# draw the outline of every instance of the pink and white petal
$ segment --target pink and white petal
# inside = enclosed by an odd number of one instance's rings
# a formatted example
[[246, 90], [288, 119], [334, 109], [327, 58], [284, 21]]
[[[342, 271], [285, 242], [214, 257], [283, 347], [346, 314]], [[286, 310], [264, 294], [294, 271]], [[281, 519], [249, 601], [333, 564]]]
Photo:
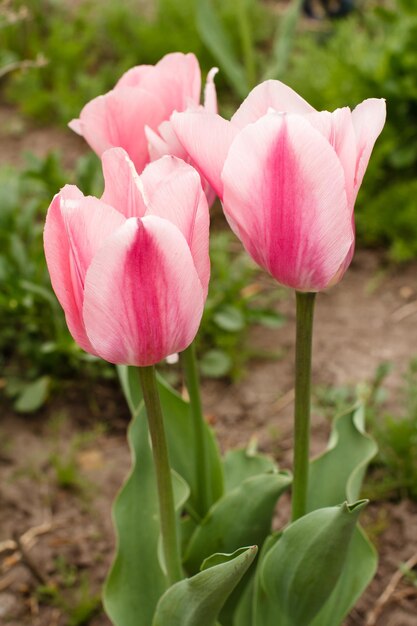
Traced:
[[204, 90], [204, 108], [207, 112], [216, 114], [218, 112], [216, 86], [215, 85], [214, 78], [219, 70], [217, 67], [213, 67], [208, 73]]
[[89, 352], [95, 353], [86, 335], [82, 318], [85, 274], [94, 254], [108, 236], [116, 230], [126, 220], [116, 211], [93, 197], [85, 197], [76, 187], [67, 185], [55, 197], [48, 211], [44, 234], [45, 254], [53, 288], [61, 305], [64, 309], [68, 326], [73, 337], [82, 348]]
[[80, 297], [78, 285], [73, 286], [73, 273], [69, 241], [60, 206], [63, 201], [70, 202], [71, 200], [75, 203], [82, 199], [83, 195], [79, 189], [74, 186], [66, 186], [53, 198], [47, 213], [44, 231], [44, 248], [47, 265], [53, 289], [64, 311], [69, 331], [76, 342], [86, 351], [95, 354], [86, 334], [82, 317], [82, 296]]
[[181, 158], [182, 160], [186, 160], [188, 156], [185, 149], [179, 140], [172, 125], [171, 121], [164, 121], [159, 126], [158, 130], [161, 136], [166, 143], [168, 150], [166, 153], [167, 154]]
[[87, 272], [83, 316], [88, 335], [98, 354], [106, 360], [114, 363], [144, 366], [155, 364], [172, 353], [184, 350], [194, 339], [202, 316], [204, 301], [202, 289], [187, 243], [177, 228], [166, 220], [153, 216], [148, 216], [142, 219], [131, 218], [111, 237], [95, 256]]
[[234, 114], [231, 119], [232, 124], [240, 128], [256, 121], [267, 113], [269, 109], [273, 109], [279, 112], [288, 112], [303, 115], [314, 112], [314, 108], [292, 89], [283, 83], [277, 80], [267, 80], [256, 86], [249, 94]]
[[74, 293], [78, 304], [81, 309], [83, 298], [85, 275], [94, 255], [110, 235], [114, 233], [125, 221], [125, 217], [112, 207], [92, 196], [84, 196], [77, 198], [67, 192], [65, 187], [60, 194], [60, 210], [69, 246], [69, 256]]
[[356, 138], [352, 120], [352, 113], [348, 107], [344, 107], [331, 112], [324, 111], [312, 113], [306, 116], [309, 122], [326, 137], [330, 144], [335, 150], [339, 158], [345, 173], [346, 189], [349, 204], [353, 210], [355, 198], [354, 191], [354, 184], [356, 164]]
[[122, 87], [137, 87], [141, 86], [142, 80], [152, 72], [154, 71], [154, 66], [152, 65], [143, 64], [138, 66], [131, 68], [124, 73], [115, 85], [115, 89]]
[[163, 156], [169, 154], [169, 147], [165, 140], [161, 138], [158, 132], [154, 131], [146, 126], [145, 129], [145, 135], [147, 139], [148, 143], [148, 150], [150, 157], [151, 161], [157, 160]]
[[95, 152], [100, 156], [106, 150], [112, 147], [120, 147], [124, 148], [133, 162], [139, 173], [149, 160], [147, 141], [144, 130], [146, 125], [155, 130], [165, 117], [165, 109], [156, 97], [140, 88], [126, 87], [120, 87], [91, 101], [83, 108], [80, 117], [83, 136]]
[[[145, 131], [148, 141], [148, 148], [151, 159], [153, 161], [166, 155], [170, 155], [175, 156], [190, 164], [198, 170], [197, 166], [192, 160], [183, 146], [179, 141], [170, 121], [164, 121], [159, 128], [159, 134], [146, 127]], [[206, 196], [209, 207], [212, 205], [216, 197], [216, 193], [211, 186], [205, 177], [200, 172], [201, 184], [204, 192]]]
[[378, 99], [372, 98], [364, 101], [355, 108], [352, 113], [352, 119], [356, 135], [357, 149], [357, 153], [355, 183], [355, 193], [356, 195], [361, 184], [376, 140], [382, 131], [386, 118], [386, 104], [384, 99]]
[[164, 156], [163, 158], [148, 165], [141, 176], [142, 183], [148, 207], [147, 215], [155, 215], [168, 220], [177, 226], [184, 236], [189, 246], [199, 278], [203, 288], [205, 298], [207, 295], [210, 272], [209, 245], [209, 213], [206, 197], [202, 188], [200, 176], [195, 169], [180, 159], [170, 156]]
[[303, 116], [270, 114], [243, 129], [233, 143], [228, 155], [223, 172], [225, 214], [250, 255], [282, 284], [304, 291], [317, 291], [325, 288], [336, 274], [349, 250], [353, 240], [351, 212], [347, 202], [344, 173], [338, 157], [327, 141]]
[[68, 126], [72, 131], [81, 136], [83, 136], [83, 132], [81, 120], [77, 118], [72, 120], [68, 123]]
[[218, 196], [222, 198], [223, 187], [221, 179], [221, 174], [228, 151], [238, 131], [232, 124], [216, 114], [207, 113], [202, 111], [179, 113], [174, 113], [171, 120], [174, 129], [179, 140], [187, 152], [192, 163], [213, 188]]
[[146, 206], [143, 199], [141, 190], [142, 184], [133, 164], [125, 150], [121, 148], [113, 148], [104, 152], [102, 156], [102, 165], [105, 184], [105, 189], [101, 200], [107, 204], [113, 207], [121, 213], [127, 218], [134, 217], [142, 217], [146, 211]]
[[174, 77], [178, 85], [180, 96], [180, 108], [175, 110], [185, 110], [188, 100], [197, 104], [200, 102], [201, 84], [201, 73], [198, 61], [193, 53], [184, 54], [178, 52], [165, 55], [156, 65], [155, 68], [162, 77]]

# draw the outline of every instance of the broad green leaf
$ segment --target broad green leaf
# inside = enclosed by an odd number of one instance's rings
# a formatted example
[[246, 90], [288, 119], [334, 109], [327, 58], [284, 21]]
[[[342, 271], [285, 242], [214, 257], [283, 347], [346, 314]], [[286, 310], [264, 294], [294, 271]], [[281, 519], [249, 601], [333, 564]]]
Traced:
[[[158, 388], [163, 414], [168, 443], [171, 466], [186, 482], [191, 489], [190, 504], [195, 509], [196, 479], [195, 458], [192, 452], [195, 448], [194, 443], [194, 436], [189, 404], [159, 375], [157, 375]], [[219, 450], [211, 428], [205, 422], [206, 445], [211, 482], [208, 486], [209, 492], [209, 501], [213, 503], [220, 498], [223, 492], [223, 472]], [[140, 410], [144, 415], [145, 411], [141, 404], [142, 396], [136, 367], [117, 366], [123, 390], [133, 415]]]
[[250, 620], [246, 617], [247, 626], [275, 626], [276, 622], [274, 615], [270, 609], [270, 605], [261, 581], [261, 574], [266, 556], [279, 540], [282, 535], [282, 531], [271, 533], [266, 539], [258, 557], [257, 565], [253, 585], [253, 592], [250, 598], [243, 602], [244, 606], [238, 606], [236, 612], [236, 617], [233, 626], [240, 626], [240, 622], [238, 621], [237, 617], [242, 614], [242, 610], [250, 610]]
[[193, 535], [184, 558], [184, 563], [187, 570], [192, 573], [198, 571], [202, 562], [209, 555], [216, 552], [232, 552], [241, 545], [255, 544], [261, 546], [265, 538], [270, 531], [274, 508], [279, 497], [291, 482], [291, 478], [287, 472], [270, 472], [249, 478], [227, 493], [217, 502], [213, 506]]
[[205, 45], [217, 61], [237, 93], [240, 97], [244, 98], [247, 96], [249, 89], [247, 78], [243, 66], [240, 62], [238, 56], [232, 47], [231, 40], [218, 14], [217, 14], [212, 0], [198, 0], [196, 9], [197, 29]]
[[[329, 443], [328, 450], [311, 462], [308, 501], [309, 510], [323, 506], [334, 506], [346, 499], [352, 501], [359, 497], [362, 482], [367, 466], [377, 451], [376, 443], [364, 430], [364, 407], [361, 405], [335, 419]], [[329, 598], [313, 622], [311, 626], [336, 626], [340, 624], [366, 588], [375, 574], [377, 566], [377, 553], [361, 528], [356, 527], [348, 551], [345, 566], [336, 586]]]
[[359, 497], [362, 482], [367, 466], [377, 451], [376, 443], [364, 430], [364, 407], [361, 405], [334, 419], [333, 427], [327, 451], [312, 461], [310, 466], [309, 485], [307, 504], [307, 510], [311, 511], [320, 508], [340, 504], [346, 500], [354, 501]]
[[206, 561], [204, 570], [192, 577], [179, 582], [169, 588], [158, 603], [152, 626], [215, 626], [217, 618], [222, 607], [233, 590], [247, 570], [256, 556], [257, 547], [253, 546], [247, 549], [239, 549], [235, 555], [214, 555]]
[[[359, 501], [351, 505], [345, 503], [340, 506], [323, 508], [316, 510], [297, 520], [285, 529], [280, 538], [268, 552], [262, 564], [260, 573], [262, 586], [265, 592], [268, 605], [268, 618], [262, 626], [309, 626], [320, 610], [335, 587], [345, 565], [348, 549], [360, 511], [366, 506], [366, 501]], [[261, 626], [257, 621], [256, 626]]]
[[116, 556], [105, 585], [103, 599], [106, 612], [115, 626], [150, 626], [158, 600], [167, 588], [167, 582], [159, 563], [157, 555], [160, 530], [158, 518], [159, 512], [156, 483], [146, 419], [143, 413], [133, 418], [128, 433], [128, 438], [132, 456], [132, 468], [129, 476], [114, 504], [113, 515], [117, 537]]
[[361, 595], [376, 573], [377, 565], [377, 554], [375, 549], [369, 541], [362, 529], [358, 525], [355, 530], [349, 547], [348, 556], [342, 573], [330, 597], [311, 624], [311, 626], [339, 626]]
[[14, 408], [17, 412], [24, 413], [28, 413], [36, 411], [43, 405], [47, 398], [51, 381], [48, 376], [44, 376], [30, 383], [24, 384], [22, 390], [14, 404]]
[[136, 415], [139, 410], [143, 409], [143, 402], [142, 404], [143, 397], [139, 381], [139, 376], [137, 368], [124, 365], [118, 365], [116, 367], [122, 389], [132, 416]]
[[245, 319], [241, 311], [237, 308], [231, 305], [225, 305], [213, 315], [213, 320], [220, 328], [229, 332], [238, 332], [244, 329], [245, 325]]
[[234, 626], [252, 626], [253, 599], [255, 579], [255, 574], [251, 577], [240, 596], [239, 600], [234, 608], [231, 624]]
[[225, 490], [229, 491], [238, 486], [246, 479], [262, 473], [279, 470], [273, 459], [267, 455], [258, 453], [255, 446], [250, 443], [246, 448], [235, 449], [229, 451], [225, 454], [223, 462], [225, 483]]
[[207, 377], [218, 378], [225, 376], [231, 371], [233, 363], [229, 355], [222, 350], [216, 349], [211, 349], [205, 353], [200, 361], [200, 366], [202, 374]]

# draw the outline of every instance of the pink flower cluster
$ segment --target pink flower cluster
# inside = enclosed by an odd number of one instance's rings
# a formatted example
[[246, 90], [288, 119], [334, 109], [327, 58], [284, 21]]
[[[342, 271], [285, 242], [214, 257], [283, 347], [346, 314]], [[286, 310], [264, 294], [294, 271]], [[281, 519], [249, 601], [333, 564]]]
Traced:
[[317, 112], [293, 90], [278, 81], [266, 81], [255, 88], [228, 122], [218, 115], [214, 79], [215, 69], [208, 74], [203, 107], [200, 103], [201, 75], [195, 55], [175, 53], [165, 56], [156, 66], [138, 66], [125, 73], [112, 91], [91, 101], [69, 126], [84, 137], [101, 158], [106, 188], [101, 199], [86, 197], [75, 187], [65, 185], [49, 206], [44, 235], [46, 257], [53, 288], [63, 308], [71, 334], [82, 348], [111, 362], [143, 366], [154, 364], [172, 353], [184, 350], [193, 341], [199, 326], [207, 294], [210, 271], [208, 247], [209, 229], [208, 205], [218, 194], [229, 224], [253, 259], [283, 284], [302, 291], [319, 291], [339, 282], [349, 265], [354, 251], [354, 204], [375, 142], [385, 123], [385, 101], [369, 98], [354, 109], [342, 108], [332, 112]]

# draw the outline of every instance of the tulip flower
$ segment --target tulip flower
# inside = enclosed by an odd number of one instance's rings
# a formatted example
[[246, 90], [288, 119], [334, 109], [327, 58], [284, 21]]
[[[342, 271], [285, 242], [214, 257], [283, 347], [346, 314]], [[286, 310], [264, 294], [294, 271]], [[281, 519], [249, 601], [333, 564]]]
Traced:
[[[141, 172], [147, 163], [168, 154], [186, 159], [187, 155], [177, 140], [169, 122], [172, 112], [193, 109], [216, 113], [217, 109], [217, 100], [213, 78], [218, 69], [214, 68], [209, 72], [205, 89], [204, 107], [200, 107], [201, 74], [198, 62], [194, 54], [171, 53], [165, 56], [154, 66], [142, 65], [131, 68], [120, 79], [111, 91], [90, 101], [82, 110], [79, 119], [71, 120], [69, 127], [83, 137], [99, 157], [110, 147], [123, 147], [133, 162], [137, 171]], [[207, 183], [202, 181], [211, 203], [216, 196]]]
[[318, 112], [290, 88], [278, 81], [269, 80], [256, 87], [228, 122], [218, 115], [193, 111], [174, 114], [171, 122], [177, 137], [202, 175], [208, 180], [222, 201], [225, 214], [231, 227], [253, 259], [281, 283], [304, 292], [316, 292], [338, 283], [352, 260], [355, 239], [353, 215], [354, 204], [375, 142], [382, 129], [385, 119], [385, 100], [367, 99], [352, 111], [346, 107], [331, 112]]
[[178, 158], [167, 156], [147, 166], [140, 177], [123, 148], [113, 148], [103, 154], [103, 169], [106, 188], [101, 199], [84, 196], [78, 188], [67, 185], [55, 196], [48, 210], [44, 235], [45, 254], [53, 288], [64, 310], [69, 329], [76, 342], [85, 350], [113, 363], [146, 366], [152, 365], [171, 354], [185, 349], [193, 340], [200, 322], [207, 293], [209, 277], [208, 235], [209, 221], [207, 202], [197, 172]]

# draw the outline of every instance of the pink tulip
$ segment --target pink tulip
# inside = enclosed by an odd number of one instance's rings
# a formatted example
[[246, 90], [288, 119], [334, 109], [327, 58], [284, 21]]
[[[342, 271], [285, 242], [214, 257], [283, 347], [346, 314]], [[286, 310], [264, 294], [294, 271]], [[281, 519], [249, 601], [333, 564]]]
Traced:
[[48, 210], [44, 234], [45, 254], [53, 288], [64, 311], [69, 329], [76, 342], [85, 350], [113, 363], [145, 366], [154, 364], [173, 353], [182, 351], [191, 343], [197, 332], [207, 294], [210, 270], [208, 251], [209, 216], [207, 203], [197, 172], [178, 158], [167, 156], [147, 166], [140, 177], [123, 149], [116, 148], [103, 153], [103, 169], [106, 188], [101, 199], [86, 197], [76, 187], [67, 185], [54, 198]]
[[238, 109], [229, 122], [217, 115], [197, 111], [173, 114], [171, 123], [178, 139], [203, 176], [208, 180], [222, 201], [225, 214], [231, 227], [253, 259], [281, 283], [301, 291], [317, 291], [327, 288], [341, 279], [352, 259], [355, 241], [353, 208], [375, 142], [383, 127], [385, 119], [385, 100], [367, 99], [352, 111], [346, 107], [332, 112], [318, 112], [291, 89], [278, 81], [269, 80], [256, 87]]
[[[169, 120], [173, 112], [199, 108], [201, 84], [201, 74], [197, 59], [193, 54], [172, 53], [165, 56], [155, 66], [147, 65], [137, 66], [126, 72], [111, 91], [90, 101], [82, 110], [79, 119], [72, 120], [69, 125], [75, 132], [84, 137], [94, 151], [100, 156], [111, 147], [123, 147], [133, 162], [137, 171], [141, 172], [147, 163], [167, 154], [182, 158], [187, 156], [175, 136], [170, 126]], [[204, 105], [201, 110], [215, 113], [217, 109], [217, 98], [213, 79], [217, 69], [213, 68], [207, 78]], [[211, 202], [214, 198], [214, 192], [204, 183]]]

